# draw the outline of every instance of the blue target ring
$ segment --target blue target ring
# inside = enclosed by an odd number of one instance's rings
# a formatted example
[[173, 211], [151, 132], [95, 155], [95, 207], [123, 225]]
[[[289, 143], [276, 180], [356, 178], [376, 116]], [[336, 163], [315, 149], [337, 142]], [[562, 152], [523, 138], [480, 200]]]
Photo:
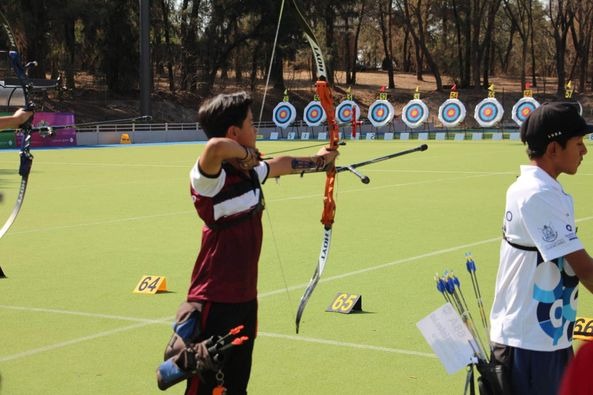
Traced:
[[308, 126], [312, 127], [314, 126], [318, 126], [326, 120], [326, 114], [320, 102], [318, 101], [311, 101], [304, 109], [303, 117]]
[[518, 101], [514, 104], [512, 111], [512, 119], [516, 122], [518, 126], [521, 126], [522, 124], [533, 111], [541, 105], [532, 97], [523, 97]]
[[460, 100], [456, 99], [448, 99], [441, 105], [439, 109], [438, 118], [442, 124], [446, 127], [455, 127], [465, 119], [466, 113], [466, 109], [464, 105]]
[[355, 121], [358, 121], [360, 117], [360, 109], [358, 105], [354, 101], [350, 100], [343, 100], [338, 106], [335, 111], [335, 117], [338, 124], [348, 124], [352, 122], [353, 114], [354, 110], [356, 113]]
[[479, 124], [483, 127], [492, 127], [502, 119], [504, 112], [504, 110], [496, 98], [487, 98], [479, 102], [475, 109], [474, 117]]
[[393, 119], [394, 115], [394, 109], [392, 105], [386, 100], [376, 100], [369, 108], [368, 112], [368, 116], [369, 120], [373, 125], [375, 127], [381, 127], [387, 124]]
[[276, 105], [273, 111], [273, 121], [277, 127], [286, 128], [293, 123], [296, 117], [296, 109], [291, 103], [287, 102], [281, 102]]
[[407, 126], [411, 128], [415, 128], [421, 125], [428, 118], [429, 112], [428, 108], [422, 100], [418, 99], [410, 100], [402, 110], [402, 120]]

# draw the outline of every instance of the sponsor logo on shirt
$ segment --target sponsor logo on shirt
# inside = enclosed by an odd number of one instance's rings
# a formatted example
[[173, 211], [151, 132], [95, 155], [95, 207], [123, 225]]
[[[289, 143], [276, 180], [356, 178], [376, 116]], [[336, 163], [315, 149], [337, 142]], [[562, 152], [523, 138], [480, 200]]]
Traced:
[[541, 230], [542, 232], [542, 240], [548, 243], [554, 242], [556, 240], [558, 236], [558, 232], [554, 230], [551, 226], [545, 225], [544, 226]]
[[576, 232], [573, 232], [572, 226], [569, 224], [567, 224], [565, 228], [569, 232], [565, 234], [565, 236], [566, 238], [571, 241], [577, 239], [577, 237]]

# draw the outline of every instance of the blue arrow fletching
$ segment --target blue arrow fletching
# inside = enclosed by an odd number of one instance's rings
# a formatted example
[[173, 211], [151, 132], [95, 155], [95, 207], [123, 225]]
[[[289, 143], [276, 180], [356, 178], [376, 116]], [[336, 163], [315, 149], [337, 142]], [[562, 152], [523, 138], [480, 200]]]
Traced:
[[466, 265], [468, 272], [475, 272], [476, 270], [476, 266], [474, 261], [471, 255], [469, 252], [465, 254], [466, 260]]
[[446, 281], [446, 287], [447, 291], [451, 294], [453, 294], [455, 290], [455, 286], [454, 282], [450, 276]]
[[476, 271], [476, 267], [475, 263], [472, 258], [468, 258], [466, 262], [466, 265], [468, 272], [474, 272]]
[[446, 287], [445, 283], [442, 279], [438, 279], [437, 284], [437, 290], [442, 293], [444, 293], [446, 289]]

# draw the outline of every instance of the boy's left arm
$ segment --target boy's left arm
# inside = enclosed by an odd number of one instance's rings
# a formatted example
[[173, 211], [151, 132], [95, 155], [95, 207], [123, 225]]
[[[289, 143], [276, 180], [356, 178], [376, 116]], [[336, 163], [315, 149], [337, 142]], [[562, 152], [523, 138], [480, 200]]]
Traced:
[[326, 148], [322, 148], [316, 155], [305, 157], [301, 157], [283, 156], [266, 160], [269, 166], [269, 173], [268, 177], [276, 177], [291, 174], [298, 174], [312, 172], [319, 172], [326, 171], [334, 162], [339, 153], [337, 150], [329, 150]]

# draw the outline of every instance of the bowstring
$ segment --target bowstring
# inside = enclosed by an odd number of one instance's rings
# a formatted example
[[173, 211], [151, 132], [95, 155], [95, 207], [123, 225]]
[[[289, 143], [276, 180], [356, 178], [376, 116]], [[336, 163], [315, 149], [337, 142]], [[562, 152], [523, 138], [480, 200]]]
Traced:
[[283, 14], [284, 5], [286, 0], [282, 0], [280, 8], [273, 46], [268, 70], [267, 75], [266, 83], [264, 89], [263, 97], [259, 115], [258, 126], [261, 125], [261, 121], [262, 121], [265, 102], [273, 65], [275, 54], [275, 48], [276, 48], [279, 35], [279, 31]]
[[[265, 102], [275, 55], [275, 48], [276, 48], [279, 35], [279, 31], [283, 14], [285, 0], [282, 0], [274, 40], [265, 86], [258, 121], [258, 127], [260, 127], [262, 121]], [[267, 207], [265, 211], [267, 220], [269, 225], [276, 258], [279, 264], [280, 271], [287, 297], [289, 305], [292, 305], [292, 302], [285, 273], [283, 267], [283, 265], [279, 250], [278, 244], [273, 227], [269, 207]]]

